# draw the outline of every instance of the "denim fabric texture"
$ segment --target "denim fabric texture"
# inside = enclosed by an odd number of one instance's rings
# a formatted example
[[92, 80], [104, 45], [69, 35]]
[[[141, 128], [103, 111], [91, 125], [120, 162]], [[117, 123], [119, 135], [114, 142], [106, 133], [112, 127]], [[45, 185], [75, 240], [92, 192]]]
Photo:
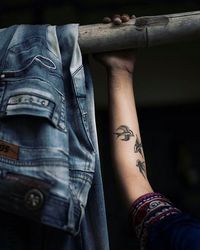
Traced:
[[[90, 76], [88, 68], [83, 66], [82, 58], [78, 42], [78, 23], [60, 26], [42, 25], [18, 25], [0, 30], [0, 141], [0, 203], [1, 217], [12, 217], [12, 233], [5, 229], [5, 240], [13, 236], [17, 241], [10, 241], [10, 247], [5, 241], [5, 249], [63, 249], [109, 250], [103, 192], [100, 168], [96, 130], [92, 82]], [[33, 241], [32, 231], [37, 231], [41, 237], [40, 245], [27, 248], [26, 241], [20, 241], [25, 235], [25, 231]], [[50, 236], [48, 243], [45, 235]], [[27, 225], [20, 229], [19, 225]]]

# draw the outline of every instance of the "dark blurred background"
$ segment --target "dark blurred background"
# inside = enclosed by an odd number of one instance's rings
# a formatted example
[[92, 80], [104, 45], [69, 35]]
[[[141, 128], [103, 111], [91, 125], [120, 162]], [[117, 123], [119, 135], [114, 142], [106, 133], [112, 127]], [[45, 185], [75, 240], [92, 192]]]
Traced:
[[[199, 166], [200, 162], [200, 46], [198, 41], [181, 44], [177, 44], [137, 50], [137, 64], [134, 79], [134, 84], [137, 107], [148, 171], [149, 178], [155, 191], [161, 192], [169, 197], [180, 208], [200, 218], [200, 170]], [[87, 0], [83, 1], [77, 0], [52, 0], [44, 1], [34, 0], [30, 1], [20, 0], [1, 0], [0, 7], [0, 28], [7, 27], [11, 25], [24, 23], [35, 24], [42, 24], [46, 23], [60, 25], [74, 22], [82, 25], [100, 22], [103, 16], [110, 16], [116, 13], [126, 13], [138, 16], [164, 14], [200, 10], [200, 1], [158, 1], [148, 0], [144, 1], [128, 0]], [[111, 250], [129, 250], [138, 249], [137, 242], [131, 234], [127, 225], [127, 215], [115, 180], [110, 158], [107, 101], [106, 73], [103, 68], [90, 57], [91, 69], [94, 82], [96, 110], [96, 119], [97, 125], [106, 203]]]

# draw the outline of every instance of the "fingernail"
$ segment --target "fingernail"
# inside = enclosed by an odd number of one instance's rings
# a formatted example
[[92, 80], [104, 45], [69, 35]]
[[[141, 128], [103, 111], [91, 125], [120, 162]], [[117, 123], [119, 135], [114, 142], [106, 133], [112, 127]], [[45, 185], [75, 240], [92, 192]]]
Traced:
[[126, 22], [130, 20], [129, 16], [127, 14], [123, 14], [121, 17], [122, 22]]
[[123, 22], [122, 21], [121, 19], [117, 17], [117, 18], [114, 19], [113, 22], [115, 25], [119, 25]]
[[135, 19], [137, 17], [135, 15], [131, 15], [131, 19]]

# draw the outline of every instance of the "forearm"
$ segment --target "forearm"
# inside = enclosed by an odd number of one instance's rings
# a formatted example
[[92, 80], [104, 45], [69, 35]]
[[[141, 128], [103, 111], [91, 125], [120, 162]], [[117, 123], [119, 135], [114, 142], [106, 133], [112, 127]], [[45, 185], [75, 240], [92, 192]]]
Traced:
[[146, 172], [146, 168], [144, 154], [142, 147], [139, 128], [135, 104], [132, 80], [132, 74], [127, 71], [113, 70], [108, 70], [108, 92], [109, 102], [110, 124], [110, 131], [112, 151], [113, 164], [118, 176], [121, 185], [126, 195], [127, 205], [129, 206], [136, 199], [142, 195], [153, 191], [152, 190], [147, 179]]

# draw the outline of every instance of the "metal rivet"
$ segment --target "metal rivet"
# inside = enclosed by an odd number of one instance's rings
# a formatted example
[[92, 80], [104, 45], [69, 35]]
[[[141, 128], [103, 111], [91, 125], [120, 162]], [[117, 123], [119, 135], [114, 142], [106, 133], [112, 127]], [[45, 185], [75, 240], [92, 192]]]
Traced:
[[47, 106], [48, 105], [46, 101], [44, 100], [42, 101], [41, 102], [41, 103], [43, 106]]
[[25, 196], [25, 199], [24, 199], [26, 207], [31, 210], [37, 210], [41, 208], [43, 204], [44, 200], [44, 196], [42, 192], [40, 190], [36, 189], [32, 189], [28, 191]]

